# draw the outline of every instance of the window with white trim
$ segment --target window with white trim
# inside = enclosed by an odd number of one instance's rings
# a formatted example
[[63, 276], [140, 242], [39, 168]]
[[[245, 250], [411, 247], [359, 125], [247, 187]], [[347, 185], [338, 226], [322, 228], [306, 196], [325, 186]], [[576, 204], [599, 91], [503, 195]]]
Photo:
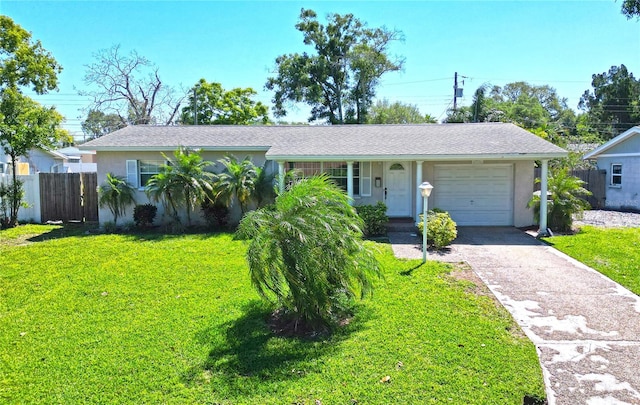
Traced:
[[161, 173], [163, 169], [163, 166], [167, 164], [167, 162], [162, 160], [126, 160], [127, 178], [127, 182], [137, 188], [144, 188], [149, 180], [156, 174]]
[[[347, 176], [348, 164], [345, 162], [288, 162], [289, 170], [296, 170], [301, 176], [306, 177], [322, 173], [326, 173], [341, 189], [347, 191]], [[371, 166], [370, 162], [353, 162], [353, 180], [354, 196], [371, 196]]]
[[620, 187], [622, 184], [622, 164], [612, 164], [611, 167], [611, 172], [610, 185]]

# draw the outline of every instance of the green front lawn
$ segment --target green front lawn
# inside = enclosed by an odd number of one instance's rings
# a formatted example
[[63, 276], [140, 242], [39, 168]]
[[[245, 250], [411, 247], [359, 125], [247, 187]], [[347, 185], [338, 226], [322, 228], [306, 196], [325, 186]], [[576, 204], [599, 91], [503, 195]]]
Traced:
[[0, 232], [0, 403], [209, 403], [232, 404], [317, 404], [389, 404], [394, 403], [521, 404], [525, 395], [544, 397], [543, 382], [534, 346], [521, 333], [509, 315], [488, 296], [478, 295], [472, 283], [453, 279], [450, 266], [433, 262], [420, 267], [420, 261], [396, 261], [387, 245], [378, 244], [386, 275], [372, 298], [360, 304], [353, 320], [332, 338], [313, 341], [274, 337], [266, 324], [271, 309], [260, 300], [249, 283], [244, 244], [225, 234], [173, 236], [145, 235], [86, 235], [81, 231], [69, 231], [53, 226], [27, 226]]
[[640, 228], [598, 228], [590, 226], [584, 226], [579, 233], [572, 235], [549, 237], [544, 240], [557, 249], [598, 271], [632, 291], [640, 296]]

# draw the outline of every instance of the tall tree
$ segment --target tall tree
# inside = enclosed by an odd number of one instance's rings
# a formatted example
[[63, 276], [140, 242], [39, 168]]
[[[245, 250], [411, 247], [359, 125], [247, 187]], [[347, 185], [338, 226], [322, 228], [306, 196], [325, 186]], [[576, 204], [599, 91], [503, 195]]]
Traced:
[[0, 88], [28, 86], [38, 95], [57, 88], [57, 75], [61, 72], [62, 68], [48, 51], [44, 49], [38, 40], [32, 41], [30, 33], [17, 24], [9, 17], [0, 14]]
[[80, 95], [87, 96], [92, 99], [92, 109], [99, 110], [106, 114], [117, 114], [124, 125], [130, 124], [135, 125], [157, 123], [171, 124], [178, 112], [182, 97], [176, 96], [175, 92], [171, 87], [164, 84], [159, 75], [157, 67], [146, 58], [135, 51], [131, 51], [128, 55], [123, 55], [118, 44], [110, 48], [101, 50], [94, 54], [94, 63], [87, 65], [84, 80], [85, 84], [93, 89], [80, 91]]
[[512, 122], [553, 142], [561, 143], [566, 136], [575, 131], [575, 114], [567, 105], [566, 98], [560, 98], [554, 88], [546, 85], [538, 86], [523, 82], [515, 82], [507, 84], [503, 87], [484, 84], [475, 91], [471, 106], [459, 108], [455, 111], [450, 110], [445, 122]]
[[124, 127], [125, 125], [117, 114], [106, 114], [98, 110], [90, 110], [87, 115], [87, 117], [81, 124], [81, 128], [85, 135], [92, 139], [108, 134]]
[[401, 70], [404, 60], [400, 58], [392, 59], [389, 55], [389, 47], [392, 42], [403, 39], [400, 31], [383, 28], [372, 29], [351, 14], [328, 14], [326, 26], [320, 23], [314, 10], [301, 9], [299, 22], [294, 26], [303, 33], [304, 44], [312, 46], [315, 52], [311, 54], [306, 53], [282, 55], [276, 58], [276, 76], [268, 79], [265, 88], [275, 91], [273, 100], [275, 117], [284, 117], [287, 113], [285, 106], [286, 102], [304, 102], [312, 107], [310, 120], [325, 120], [331, 124], [364, 123], [378, 84], [380, 77], [387, 72]]
[[[268, 122], [268, 107], [252, 98], [258, 93], [251, 88], [235, 88], [226, 92], [220, 83], [213, 82], [209, 83], [205, 79], [201, 79], [191, 90], [188, 96], [188, 105], [183, 108], [180, 121], [183, 124], [192, 125], [196, 124], [195, 119], [197, 115], [197, 125], [248, 125]], [[194, 109], [197, 113], [194, 117]]]
[[22, 200], [21, 183], [17, 178], [17, 162], [19, 157], [27, 154], [32, 148], [43, 148], [48, 149], [53, 147], [63, 134], [58, 128], [63, 118], [53, 107], [46, 108], [19, 92], [16, 88], [10, 87], [0, 90], [0, 145], [5, 154], [11, 157], [12, 178], [9, 227], [17, 226], [18, 211]]
[[579, 102], [579, 108], [587, 112], [592, 126], [597, 128], [604, 139], [609, 139], [640, 123], [640, 81], [634, 78], [633, 74], [627, 70], [625, 65], [611, 67], [608, 72], [592, 75], [592, 90], [585, 91]]
[[386, 99], [378, 100], [375, 105], [371, 106], [369, 113], [367, 117], [366, 123], [371, 124], [409, 124], [430, 123], [434, 123], [437, 121], [433, 117], [421, 113], [416, 105], [406, 104], [397, 101], [392, 103]]
[[622, 13], [629, 19], [630, 19], [635, 16], [636, 17], [640, 17], [640, 0], [623, 0], [622, 5]]
[[22, 201], [22, 184], [17, 178], [17, 158], [35, 147], [49, 147], [65, 133], [58, 128], [63, 118], [52, 108], [45, 108], [21, 93], [21, 87], [30, 87], [36, 94], [42, 94], [57, 88], [57, 75], [62, 69], [50, 53], [43, 48], [40, 42], [31, 40], [31, 34], [15, 23], [8, 16], [0, 16], [0, 145], [5, 154], [10, 155], [13, 177], [8, 192], [10, 199], [10, 218], [5, 222], [8, 227], [17, 225], [18, 211]]

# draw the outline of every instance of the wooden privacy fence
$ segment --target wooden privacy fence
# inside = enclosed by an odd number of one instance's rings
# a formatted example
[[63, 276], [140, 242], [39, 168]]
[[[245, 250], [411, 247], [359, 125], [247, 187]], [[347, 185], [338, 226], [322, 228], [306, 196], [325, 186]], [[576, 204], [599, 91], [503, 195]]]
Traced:
[[97, 173], [39, 173], [41, 222], [54, 221], [70, 221], [93, 222], [98, 221]]
[[[570, 175], [580, 178], [580, 179], [586, 183], [582, 186], [593, 194], [583, 198], [595, 209], [600, 209], [605, 208], [605, 203], [606, 195], [605, 197], [606, 181], [606, 170], [590, 169], [581, 169], [579, 170], [570, 170]], [[535, 168], [535, 179], [540, 178], [541, 174], [541, 168]], [[534, 190], [540, 190], [540, 183], [535, 183]]]

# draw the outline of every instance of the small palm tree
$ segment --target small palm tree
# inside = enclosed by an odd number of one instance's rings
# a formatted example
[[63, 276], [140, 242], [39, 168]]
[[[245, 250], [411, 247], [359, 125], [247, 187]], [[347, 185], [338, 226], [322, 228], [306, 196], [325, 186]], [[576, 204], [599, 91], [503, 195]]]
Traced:
[[98, 188], [99, 198], [99, 206], [102, 207], [107, 206], [113, 215], [114, 219], [114, 224], [117, 225], [118, 216], [124, 215], [127, 206], [135, 203], [135, 197], [134, 199], [135, 189], [122, 177], [116, 176], [111, 173], [107, 173], [105, 182]]
[[363, 223], [343, 191], [333, 184], [326, 175], [300, 180], [276, 198], [275, 204], [249, 213], [244, 217], [237, 232], [238, 237], [251, 239], [247, 253], [252, 284], [265, 299], [275, 299], [292, 316], [295, 323], [301, 322], [315, 330], [330, 328], [343, 316], [355, 297], [363, 298], [372, 291], [374, 278], [380, 276], [379, 266], [372, 252], [363, 244], [361, 231]]
[[169, 208], [175, 220], [179, 222], [179, 208], [186, 207], [188, 224], [191, 225], [191, 213], [202, 201], [206, 199], [213, 188], [212, 184], [214, 177], [213, 173], [206, 171], [207, 167], [213, 166], [212, 162], [204, 161], [198, 152], [180, 146], [174, 153], [174, 159], [170, 159], [166, 155], [162, 154], [169, 163], [162, 166], [162, 172], [153, 176], [147, 184], [146, 191], [150, 198], [156, 201], [162, 201], [165, 208]]
[[276, 177], [275, 173], [270, 173], [267, 169], [268, 160], [266, 161], [262, 167], [256, 167], [256, 176], [253, 195], [258, 209], [273, 202], [276, 196], [276, 190], [275, 181]]
[[224, 168], [222, 172], [217, 175], [217, 179], [215, 183], [215, 199], [224, 203], [229, 207], [233, 206], [234, 199], [238, 201], [242, 214], [246, 212], [247, 205], [251, 199], [255, 191], [258, 177], [258, 169], [247, 155], [241, 162], [234, 155], [228, 155], [218, 161]]
[[[579, 197], [591, 195], [591, 192], [582, 187], [584, 183], [580, 178], [570, 175], [568, 168], [551, 168], [548, 180], [548, 190], [551, 194], [548, 200], [548, 223], [549, 227], [560, 232], [570, 232], [573, 224], [573, 215], [581, 213], [585, 209], [590, 209], [589, 203]], [[540, 195], [534, 195], [527, 205], [533, 207], [535, 219], [539, 222], [540, 212]], [[540, 183], [540, 179], [536, 179], [536, 183]]]

